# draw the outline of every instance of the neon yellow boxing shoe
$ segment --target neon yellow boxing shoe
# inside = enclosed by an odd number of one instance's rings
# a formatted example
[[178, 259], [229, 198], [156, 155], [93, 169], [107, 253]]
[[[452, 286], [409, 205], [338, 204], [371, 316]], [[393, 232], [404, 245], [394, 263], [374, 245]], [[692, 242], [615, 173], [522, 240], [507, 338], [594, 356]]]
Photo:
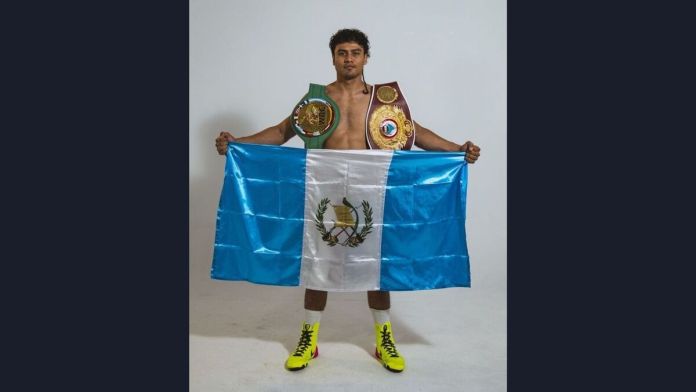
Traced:
[[375, 324], [376, 342], [376, 350], [375, 355], [381, 362], [386, 369], [393, 372], [402, 372], [405, 367], [405, 360], [397, 351], [395, 345], [390, 322], [387, 322], [383, 324]]
[[307, 323], [303, 323], [300, 340], [296, 349], [288, 358], [285, 363], [285, 367], [287, 370], [294, 371], [303, 369], [308, 366], [308, 365], [311, 360], [319, 355], [317, 341], [319, 327], [319, 323], [315, 323], [313, 326]]

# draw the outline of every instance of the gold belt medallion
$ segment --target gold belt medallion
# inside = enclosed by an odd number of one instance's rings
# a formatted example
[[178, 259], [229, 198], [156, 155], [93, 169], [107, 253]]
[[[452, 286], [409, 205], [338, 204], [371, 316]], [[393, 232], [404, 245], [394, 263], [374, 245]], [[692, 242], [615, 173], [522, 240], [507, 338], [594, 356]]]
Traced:
[[397, 106], [389, 105], [383, 105], [376, 109], [371, 115], [369, 125], [369, 131], [373, 141], [382, 149], [402, 150], [407, 144], [408, 140], [413, 134], [413, 124], [406, 116], [403, 110]]
[[379, 101], [383, 103], [388, 104], [394, 102], [399, 96], [397, 90], [391, 86], [383, 85], [377, 89], [376, 94]]
[[318, 136], [328, 131], [333, 123], [334, 114], [332, 106], [326, 100], [316, 98], [302, 100], [296, 107], [293, 113], [293, 123], [298, 128], [307, 136]]
[[337, 104], [326, 94], [325, 86], [311, 83], [308, 92], [293, 109], [290, 116], [292, 130], [305, 142], [305, 148], [323, 148], [325, 140], [329, 138], [340, 122], [340, 111]]

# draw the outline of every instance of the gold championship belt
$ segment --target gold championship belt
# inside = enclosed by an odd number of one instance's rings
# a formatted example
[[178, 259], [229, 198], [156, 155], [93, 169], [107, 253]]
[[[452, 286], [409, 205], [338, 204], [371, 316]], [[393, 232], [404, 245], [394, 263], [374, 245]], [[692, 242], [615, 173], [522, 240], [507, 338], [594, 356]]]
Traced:
[[310, 84], [310, 88], [308, 92], [299, 103], [295, 106], [291, 115], [291, 126], [294, 131], [305, 143], [305, 148], [322, 148], [324, 142], [336, 128], [340, 120], [340, 114], [337, 104], [325, 93], [325, 86], [316, 84]]
[[410, 150], [415, 140], [415, 125], [411, 119], [410, 111], [404, 96], [396, 81], [388, 83], [374, 85], [366, 119], [366, 135], [369, 149]]

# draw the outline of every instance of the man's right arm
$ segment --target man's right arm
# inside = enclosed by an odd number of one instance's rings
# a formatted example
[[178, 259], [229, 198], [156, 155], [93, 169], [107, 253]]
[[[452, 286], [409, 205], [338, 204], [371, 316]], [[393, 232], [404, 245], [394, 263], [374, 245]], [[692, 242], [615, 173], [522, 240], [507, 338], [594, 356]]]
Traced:
[[282, 145], [295, 135], [290, 122], [290, 117], [287, 117], [278, 124], [267, 128], [250, 136], [236, 138], [226, 131], [222, 131], [219, 136], [215, 139], [216, 143], [216, 149], [220, 155], [225, 155], [228, 147], [228, 143], [232, 141], [242, 143], [266, 144], [275, 145]]

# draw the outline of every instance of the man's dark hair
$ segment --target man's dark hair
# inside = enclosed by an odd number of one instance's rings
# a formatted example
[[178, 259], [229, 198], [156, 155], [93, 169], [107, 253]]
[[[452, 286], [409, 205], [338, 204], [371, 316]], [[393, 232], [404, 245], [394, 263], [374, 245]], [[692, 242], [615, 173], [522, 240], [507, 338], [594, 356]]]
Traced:
[[361, 31], [357, 29], [342, 29], [338, 31], [331, 37], [329, 45], [331, 50], [332, 56], [333, 58], [335, 47], [339, 44], [349, 42], [355, 42], [359, 44], [363, 49], [367, 57], [369, 57], [369, 49], [370, 47], [368, 37]]

